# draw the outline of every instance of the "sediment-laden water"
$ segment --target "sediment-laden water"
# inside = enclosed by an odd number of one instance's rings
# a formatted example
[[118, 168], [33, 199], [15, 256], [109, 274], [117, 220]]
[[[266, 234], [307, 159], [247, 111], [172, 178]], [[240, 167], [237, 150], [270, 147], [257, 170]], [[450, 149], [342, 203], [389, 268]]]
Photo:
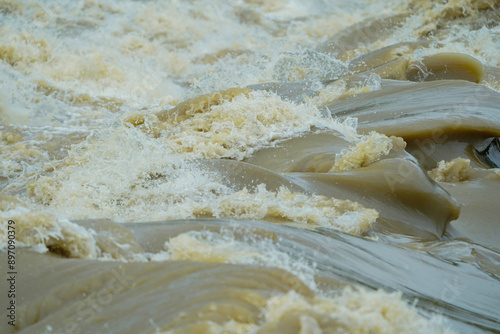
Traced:
[[389, 1], [197, 1], [70, 0], [38, 1], [0, 0], [0, 246], [2, 333], [492, 333], [500, 331], [500, 4], [499, 0]]

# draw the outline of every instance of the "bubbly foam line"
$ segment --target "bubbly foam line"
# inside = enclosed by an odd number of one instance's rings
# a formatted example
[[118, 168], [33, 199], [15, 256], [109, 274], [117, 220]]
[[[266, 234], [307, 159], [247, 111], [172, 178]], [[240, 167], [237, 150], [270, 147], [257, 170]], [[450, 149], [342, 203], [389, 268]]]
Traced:
[[417, 313], [415, 309], [402, 300], [400, 293], [388, 293], [380, 290], [376, 291], [354, 290], [347, 286], [338, 296], [331, 298], [316, 297], [308, 299], [292, 291], [287, 294], [276, 296], [268, 300], [267, 310], [264, 312], [265, 320], [261, 326], [261, 332], [271, 331], [277, 326], [292, 326], [299, 329], [300, 333], [322, 333], [327, 332], [352, 333], [454, 333], [443, 325], [442, 320], [438, 315], [429, 321]]
[[161, 138], [172, 151], [186, 153], [197, 158], [232, 158], [241, 160], [249, 156], [257, 149], [272, 145], [281, 140], [300, 136], [314, 127], [325, 130], [336, 130], [348, 137], [356, 130], [333, 119], [324, 117], [315, 106], [307, 104], [297, 104], [283, 100], [274, 94], [263, 91], [256, 91], [251, 93], [238, 95], [220, 105], [214, 105], [181, 122], [172, 129], [167, 127]]
[[220, 234], [207, 231], [192, 231], [178, 235], [165, 242], [165, 247], [167, 255], [161, 254], [152, 257], [153, 260], [165, 260], [166, 256], [169, 260], [187, 260], [207, 262], [216, 262], [255, 265], [280, 268], [293, 273], [305, 284], [312, 290], [316, 292], [317, 288], [314, 276], [315, 272], [314, 264], [303, 260], [280, 250], [273, 240], [265, 238], [259, 238], [255, 237], [250, 234], [242, 240], [237, 240], [234, 234], [230, 231], [226, 230], [222, 230]]

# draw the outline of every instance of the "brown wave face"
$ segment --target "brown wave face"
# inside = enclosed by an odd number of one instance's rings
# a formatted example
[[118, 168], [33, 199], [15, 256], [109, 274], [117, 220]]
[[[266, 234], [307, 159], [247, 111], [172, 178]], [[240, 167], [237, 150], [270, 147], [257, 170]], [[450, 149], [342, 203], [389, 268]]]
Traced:
[[[7, 24], [0, 28], [0, 131], [2, 167], [0, 178], [0, 269], [7, 277], [0, 286], [3, 310], [0, 333], [492, 333], [500, 331], [500, 113], [499, 2], [494, 0], [426, 2], [410, 0], [407, 5], [357, 2], [380, 10], [380, 16], [368, 18], [345, 4], [319, 10], [284, 1], [210, 4], [203, 1], [184, 3], [89, 1], [71, 5], [59, 1], [48, 5], [0, 0], [0, 14]], [[81, 49], [74, 41], [82, 39], [93, 53]], [[18, 22], [31, 22], [40, 30], [29, 30]], [[145, 79], [139, 70], [153, 61]]]

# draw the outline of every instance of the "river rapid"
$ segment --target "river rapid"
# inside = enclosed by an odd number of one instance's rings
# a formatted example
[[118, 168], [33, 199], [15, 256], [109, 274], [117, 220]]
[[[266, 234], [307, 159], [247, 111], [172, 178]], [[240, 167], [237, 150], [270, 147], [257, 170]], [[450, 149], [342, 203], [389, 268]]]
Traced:
[[63, 0], [40, 1], [0, 0], [0, 289], [0, 333], [303, 333], [499, 333], [500, 321], [500, 0], [394, 1], [342, 0], [239, 0], [235, 1]]

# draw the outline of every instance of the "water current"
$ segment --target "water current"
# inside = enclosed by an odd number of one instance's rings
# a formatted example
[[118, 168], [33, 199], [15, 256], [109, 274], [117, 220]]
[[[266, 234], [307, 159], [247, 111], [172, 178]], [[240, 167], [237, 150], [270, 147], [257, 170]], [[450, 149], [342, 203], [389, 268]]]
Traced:
[[303, 333], [499, 333], [500, 329], [500, 0], [350, 0], [217, 0], [0, 0], [0, 289], [0, 333]]

